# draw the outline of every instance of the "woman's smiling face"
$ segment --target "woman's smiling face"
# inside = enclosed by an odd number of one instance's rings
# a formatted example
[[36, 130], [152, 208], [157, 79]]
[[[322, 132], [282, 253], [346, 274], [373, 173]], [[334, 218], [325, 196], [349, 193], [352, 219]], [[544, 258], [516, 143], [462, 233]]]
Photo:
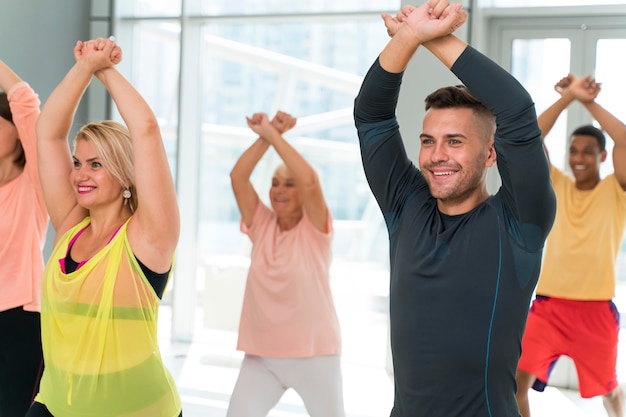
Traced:
[[94, 146], [89, 141], [83, 140], [77, 141], [73, 158], [73, 168], [70, 174], [70, 180], [75, 189], [76, 196], [78, 204], [87, 209], [112, 203], [122, 199], [122, 187], [111, 175], [107, 169], [103, 166]]
[[271, 205], [274, 211], [279, 217], [283, 215], [293, 215], [291, 214], [302, 212], [302, 207], [299, 196], [299, 192], [295, 182], [288, 168], [283, 164], [277, 168], [272, 178], [272, 183], [269, 194]]

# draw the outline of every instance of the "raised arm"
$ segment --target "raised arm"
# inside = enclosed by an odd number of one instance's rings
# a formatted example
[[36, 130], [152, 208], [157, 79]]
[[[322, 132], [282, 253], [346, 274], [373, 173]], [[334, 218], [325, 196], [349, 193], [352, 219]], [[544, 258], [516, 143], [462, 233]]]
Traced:
[[39, 106], [40, 102], [38, 97], [34, 91], [24, 82], [22, 86], [17, 86], [24, 81], [5, 63], [0, 59], [0, 89], [6, 93], [10, 107], [12, 120], [17, 130], [17, 136], [22, 146], [27, 161], [25, 168], [33, 180], [38, 184], [39, 178], [37, 163], [36, 140], [36, 134], [35, 125], [40, 112]]
[[[578, 78], [572, 74], [569, 74], [554, 85], [554, 89], [560, 96], [553, 104], [546, 109], [538, 116], [537, 121], [542, 133], [542, 140], [544, 140], [551, 130], [561, 114], [574, 100], [578, 100], [582, 102], [591, 101], [596, 97], [599, 91], [599, 86], [590, 76]], [[544, 150], [549, 159], [549, 155], [544, 142]]]
[[583, 104], [593, 117], [599, 123], [601, 127], [614, 141], [613, 158], [614, 173], [618, 181], [624, 190], [626, 190], [626, 125], [594, 100], [583, 102]]
[[156, 272], [165, 272], [170, 268], [172, 257], [179, 239], [180, 220], [175, 188], [160, 130], [156, 117], [147, 103], [135, 88], [113, 67], [105, 67], [95, 74], [110, 94], [129, 131], [133, 147], [132, 159], [134, 168], [135, 184], [138, 201], [136, 210], [128, 226], [128, 238], [134, 253], [147, 267]]
[[[303, 207], [312, 223], [317, 229], [323, 232], [328, 232], [327, 227], [327, 222], [328, 210], [317, 174], [311, 165], [303, 158], [301, 154], [286, 141], [279, 130], [269, 122], [267, 115], [263, 113], [256, 113], [252, 117], [247, 119], [248, 125], [274, 148], [293, 176], [298, 188]], [[278, 112], [276, 118], [287, 124], [295, 125], [296, 119], [284, 112]]]
[[549, 152], [545, 144], [545, 138], [551, 130], [562, 112], [574, 101], [574, 97], [571, 91], [567, 87], [571, 80], [571, 74], [567, 77], [563, 78], [560, 82], [555, 85], [555, 90], [560, 93], [559, 98], [539, 115], [537, 119], [539, 127], [542, 133], [542, 140], [544, 144], [544, 151], [550, 164]]
[[247, 228], [251, 226], [254, 215], [259, 202], [259, 197], [250, 180], [251, 175], [254, 169], [260, 160], [269, 148], [270, 144], [260, 137], [240, 156], [230, 174], [232, 188], [243, 222]]
[[0, 60], [0, 88], [6, 93], [16, 84], [23, 80], [7, 65], [4, 61]]
[[[421, 181], [421, 175], [406, 153], [396, 117], [396, 109], [404, 71], [419, 46], [439, 37], [448, 35], [465, 22], [466, 15], [459, 4], [450, 6], [447, 0], [431, 0], [418, 7], [406, 5], [393, 17], [387, 14], [382, 15], [384, 23], [391, 38], [366, 74], [354, 104], [354, 119], [358, 134], [363, 166], [368, 183], [384, 215], [388, 226], [395, 224], [393, 216], [402, 202], [406, 185]], [[447, 61], [454, 61], [460, 49], [467, 46], [459, 40], [458, 49], [453, 48], [442, 53]]]
[[[255, 211], [259, 202], [259, 197], [250, 180], [251, 175], [254, 169], [262, 157], [269, 148], [270, 144], [260, 136], [240, 157], [230, 173], [231, 185], [244, 223], [247, 227], [251, 226]], [[278, 112], [270, 122], [280, 133], [284, 133], [295, 125], [295, 118], [291, 118], [282, 117], [282, 112]]]
[[[436, 40], [437, 48], [446, 50], [446, 43], [454, 50], [447, 57], [441, 58], [444, 63], [455, 59], [450, 69], [479, 101], [496, 117], [496, 129], [494, 141], [498, 162], [497, 166], [502, 182], [500, 191], [507, 214], [511, 216], [511, 223], [520, 226], [519, 243], [530, 250], [536, 250], [541, 248], [552, 224], [555, 206], [554, 194], [551, 185], [547, 160], [544, 152], [534, 104], [531, 97], [521, 84], [508, 72], [480, 52], [469, 46], [465, 47], [460, 56], [453, 59], [461, 44], [452, 37], [448, 36]], [[429, 49], [436, 53], [429, 42]]]
[[52, 224], [58, 234], [60, 230], [68, 224], [78, 220], [88, 213], [78, 205], [69, 177], [73, 165], [68, 142], [68, 137], [76, 110], [83, 95], [90, 82], [95, 71], [112, 64], [110, 56], [103, 53], [89, 54], [88, 58], [82, 56], [86, 49], [92, 50], [95, 46], [93, 42], [85, 43], [78, 41], [74, 48], [74, 54], [76, 62], [60, 83], [52, 92], [44, 104], [36, 126], [37, 134], [37, 149], [39, 170], [44, 196]]

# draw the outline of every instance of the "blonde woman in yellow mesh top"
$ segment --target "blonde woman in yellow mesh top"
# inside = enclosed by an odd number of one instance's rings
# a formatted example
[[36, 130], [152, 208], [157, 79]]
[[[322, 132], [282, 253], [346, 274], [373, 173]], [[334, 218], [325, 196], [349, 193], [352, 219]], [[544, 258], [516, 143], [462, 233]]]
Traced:
[[[179, 217], [174, 186], [156, 118], [144, 99], [113, 66], [121, 60], [121, 50], [112, 40], [99, 38], [93, 41], [78, 42], [74, 49], [76, 63], [46, 101], [37, 124], [37, 139], [44, 198], [56, 233], [54, 250], [46, 266], [43, 278], [41, 324], [45, 367], [39, 392], [27, 416], [83, 417], [87, 416], [172, 417], [182, 415], [181, 402], [172, 377], [162, 362], [156, 335], [158, 306], [170, 273], [179, 234]], [[74, 140], [73, 155], [68, 150], [67, 139], [77, 106], [94, 75], [110, 93], [126, 125], [110, 121], [89, 123], [81, 128]]]

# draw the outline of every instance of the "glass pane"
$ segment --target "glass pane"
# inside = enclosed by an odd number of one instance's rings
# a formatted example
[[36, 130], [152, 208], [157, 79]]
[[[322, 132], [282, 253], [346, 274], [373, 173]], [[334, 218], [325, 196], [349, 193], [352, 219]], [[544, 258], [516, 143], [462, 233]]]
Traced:
[[295, 1], [291, 0], [242, 0], [238, 1], [226, 0], [188, 0], [187, 11], [191, 14], [198, 14], [206, 16], [235, 15], [282, 14], [295, 13], [365, 12], [369, 11], [388, 10], [394, 11], [400, 9], [400, 0], [344, 0], [340, 1], [332, 0]]
[[182, 0], [119, 0], [115, 2], [116, 11], [116, 15], [120, 17], [139, 17], [143, 16], [148, 17], [173, 17], [181, 15], [181, 8]]
[[[130, 68], [130, 74], [125, 74], [146, 100], [158, 119], [169, 162], [174, 178], [176, 174], [178, 117], [178, 106], [180, 38], [180, 25], [167, 22], [143, 21], [134, 25], [131, 31], [132, 37], [126, 38], [122, 35], [118, 40], [124, 49], [124, 60], [131, 60], [130, 65], [123, 61], [124, 68]], [[121, 29], [122, 34], [127, 32]], [[132, 43], [132, 48], [127, 44]]]
[[[228, 174], [241, 154], [255, 139], [245, 122], [245, 117], [257, 112], [275, 113], [278, 109], [287, 111], [299, 118], [296, 128], [286, 136], [318, 171], [327, 201], [335, 221], [334, 256], [338, 258], [352, 256], [364, 246], [359, 234], [364, 233], [366, 209], [374, 203], [363, 173], [352, 114], [352, 106], [363, 76], [388, 39], [381, 35], [380, 21], [371, 22], [283, 24], [207, 25], [204, 31], [202, 110], [203, 130], [200, 181], [199, 238], [198, 247], [200, 258], [212, 254], [248, 254], [248, 238], [239, 232], [239, 214], [232, 192]], [[260, 197], [267, 203], [271, 176], [279, 161], [277, 155], [270, 152], [261, 161], [252, 178]], [[376, 239], [376, 244], [367, 249], [371, 260], [385, 262], [388, 251], [386, 239]]]
[[[569, 73], [570, 63], [570, 40], [554, 38], [552, 39], [514, 39], [512, 46], [512, 73], [524, 86], [532, 96], [539, 114], [554, 102], [559, 97], [553, 88], [556, 82]], [[545, 139], [551, 163], [563, 170], [568, 170], [566, 149], [568, 133], [566, 124], [567, 118], [567, 110], [565, 110]]]
[[[621, 53], [616, 53], [616, 51], [624, 51], [626, 47], [626, 39], [602, 39], [597, 42], [595, 75], [597, 80], [602, 83], [602, 88], [597, 100], [600, 104], [621, 120], [626, 122], [626, 109], [623, 104], [623, 83], [624, 74], [623, 70], [626, 63], [626, 57]], [[606, 146], [608, 155], [606, 160], [601, 167], [601, 175], [604, 177], [613, 171], [613, 162], [612, 158], [613, 140], [607, 140]]]
[[[602, 89], [596, 101], [622, 121], [626, 123], [626, 109], [623, 104], [623, 70], [626, 63], [626, 57], [621, 53], [616, 53], [616, 51], [624, 51], [626, 47], [626, 39], [601, 39], [597, 42], [596, 59], [596, 79], [602, 83]], [[626, 239], [621, 248], [617, 261], [617, 278], [622, 285], [626, 285]], [[612, 157], [613, 141], [607, 138], [607, 159], [601, 166], [601, 176], [605, 176], [613, 172], [613, 162]], [[626, 292], [623, 286], [620, 292]]]

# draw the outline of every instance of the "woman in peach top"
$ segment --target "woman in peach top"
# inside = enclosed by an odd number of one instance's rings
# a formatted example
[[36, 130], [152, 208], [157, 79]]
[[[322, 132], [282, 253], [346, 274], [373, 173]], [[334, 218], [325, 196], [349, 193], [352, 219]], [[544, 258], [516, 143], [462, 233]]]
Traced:
[[[245, 353], [239, 376], [232, 394], [227, 417], [261, 417], [267, 415], [288, 388], [292, 388], [300, 395], [309, 414], [314, 417], [344, 417], [341, 368], [340, 363], [341, 343], [339, 326], [329, 285], [329, 270], [331, 261], [332, 217], [324, 199], [318, 176], [304, 158], [282, 137], [282, 133], [295, 125], [296, 119], [284, 112], [278, 112], [271, 122], [265, 113], [257, 113], [247, 120], [249, 127], [260, 136], [242, 155], [231, 172], [231, 182], [241, 215], [241, 230], [252, 240], [252, 251], [242, 311], [237, 348]], [[262, 203], [250, 180], [251, 172], [271, 145], [285, 163], [276, 168], [269, 193], [271, 208]]]
[[39, 382], [43, 363], [40, 328], [40, 286], [44, 262], [42, 252], [46, 235], [48, 216], [40, 185], [37, 161], [35, 125], [40, 112], [40, 101], [35, 91], [14, 72], [10, 67], [0, 60], [0, 122], [0, 236], [3, 240], [0, 244], [0, 362], [0, 417], [23, 416], [31, 404]]

